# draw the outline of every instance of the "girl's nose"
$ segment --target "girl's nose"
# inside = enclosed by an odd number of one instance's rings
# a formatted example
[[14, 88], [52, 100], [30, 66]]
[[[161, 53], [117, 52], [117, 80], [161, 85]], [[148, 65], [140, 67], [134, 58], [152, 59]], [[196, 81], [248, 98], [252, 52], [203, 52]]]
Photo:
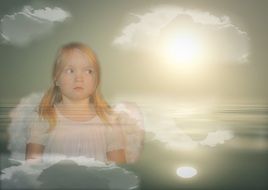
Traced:
[[78, 81], [83, 81], [83, 76], [82, 72], [77, 72], [75, 75], [75, 80]]

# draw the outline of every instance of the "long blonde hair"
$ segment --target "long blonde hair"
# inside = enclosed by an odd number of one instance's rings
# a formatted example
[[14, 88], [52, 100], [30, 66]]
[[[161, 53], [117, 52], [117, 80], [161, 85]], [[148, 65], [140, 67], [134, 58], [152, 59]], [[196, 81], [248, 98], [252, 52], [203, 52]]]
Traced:
[[52, 84], [43, 96], [39, 105], [38, 113], [41, 118], [47, 120], [50, 126], [49, 131], [51, 131], [56, 125], [57, 120], [54, 105], [62, 100], [61, 92], [59, 88], [56, 84], [56, 81], [60, 75], [65, 65], [64, 62], [64, 56], [69, 52], [77, 49], [81, 51], [86, 55], [88, 59], [92, 64], [94, 68], [95, 72], [95, 90], [90, 98], [90, 102], [93, 103], [96, 113], [104, 123], [109, 124], [108, 115], [112, 113], [112, 109], [109, 105], [103, 98], [100, 91], [100, 80], [101, 76], [99, 63], [95, 54], [89, 47], [82, 43], [73, 42], [65, 45], [60, 48], [57, 53], [54, 62], [52, 74]]

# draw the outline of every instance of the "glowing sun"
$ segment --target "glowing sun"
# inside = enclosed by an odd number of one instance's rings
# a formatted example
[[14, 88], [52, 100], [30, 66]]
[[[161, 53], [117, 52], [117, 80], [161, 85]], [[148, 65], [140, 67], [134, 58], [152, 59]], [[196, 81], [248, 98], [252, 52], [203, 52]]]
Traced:
[[170, 40], [168, 42], [166, 46], [166, 57], [167, 55], [169, 61], [173, 63], [180, 64], [187, 64], [187, 65], [200, 62], [201, 60], [203, 48], [202, 50], [202, 44], [199, 39], [192, 35], [187, 35], [183, 34], [185, 35], [178, 35]]
[[205, 54], [205, 45], [200, 35], [191, 32], [185, 33], [180, 33], [180, 32], [175, 35], [170, 36], [166, 39], [164, 44], [162, 48], [164, 48], [164, 52], [165, 60], [170, 63], [173, 63], [179, 66], [187, 67], [195, 65], [199, 65], [204, 62]]

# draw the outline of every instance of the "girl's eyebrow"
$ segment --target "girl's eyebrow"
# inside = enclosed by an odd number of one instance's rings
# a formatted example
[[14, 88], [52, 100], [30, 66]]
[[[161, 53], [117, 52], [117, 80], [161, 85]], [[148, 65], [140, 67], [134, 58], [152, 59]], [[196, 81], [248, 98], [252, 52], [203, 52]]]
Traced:
[[91, 65], [87, 65], [82, 68], [89, 68], [93, 69], [94, 67]]
[[[94, 69], [93, 65], [85, 65], [87, 66], [83, 66], [83, 68], [89, 68]], [[68, 64], [64, 67], [75, 67], [75, 65], [73, 64]]]
[[62, 68], [64, 69], [69, 68], [73, 68], [73, 66], [71, 65], [67, 65]]

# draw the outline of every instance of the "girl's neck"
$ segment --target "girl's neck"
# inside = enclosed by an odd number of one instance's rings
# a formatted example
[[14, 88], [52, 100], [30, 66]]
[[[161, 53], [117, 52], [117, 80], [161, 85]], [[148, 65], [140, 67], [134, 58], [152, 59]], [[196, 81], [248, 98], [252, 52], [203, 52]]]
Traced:
[[59, 106], [64, 109], [67, 110], [82, 110], [86, 111], [88, 110], [89, 112], [90, 108], [90, 104], [88, 103], [83, 103], [67, 102], [63, 102], [59, 103]]
[[69, 119], [76, 121], [87, 121], [93, 118], [96, 114], [93, 104], [90, 104], [88, 101], [83, 103], [84, 102], [66, 102], [62, 101], [62, 102], [56, 105], [57, 108], [63, 116]]

